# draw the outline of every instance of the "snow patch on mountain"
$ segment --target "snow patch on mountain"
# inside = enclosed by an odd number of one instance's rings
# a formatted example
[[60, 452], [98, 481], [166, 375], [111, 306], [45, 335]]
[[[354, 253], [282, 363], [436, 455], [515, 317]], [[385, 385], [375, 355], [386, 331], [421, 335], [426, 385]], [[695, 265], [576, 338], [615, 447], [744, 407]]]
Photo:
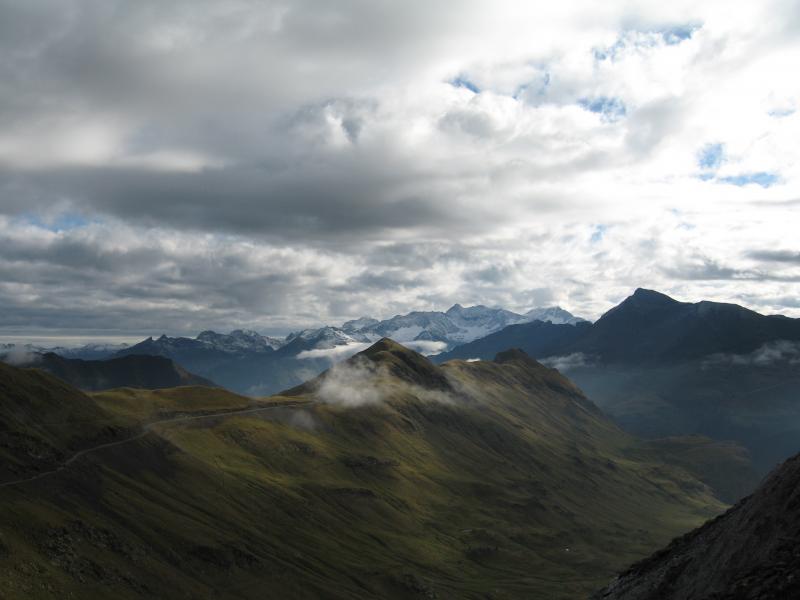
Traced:
[[557, 306], [555, 307], [535, 308], [529, 311], [525, 315], [529, 321], [537, 320], [545, 322], [550, 322], [554, 324], [576, 324], [586, 320], [576, 316]]
[[226, 352], [234, 353], [245, 352], [264, 352], [268, 349], [275, 350], [279, 348], [283, 345], [283, 341], [265, 336], [251, 330], [235, 330], [228, 334], [221, 334], [208, 330], [200, 333], [196, 339], [216, 349]]
[[[529, 322], [535, 320], [549, 321], [555, 324], [575, 324], [584, 320], [559, 307], [536, 308], [523, 315], [505, 309], [488, 307], [481, 305], [466, 307], [456, 304], [444, 312], [412, 312], [405, 315], [398, 315], [383, 321], [366, 318], [349, 321], [343, 327], [351, 336], [363, 335], [370, 341], [377, 341], [385, 336], [408, 346], [410, 342], [427, 341], [444, 343], [448, 348], [484, 337], [511, 325]], [[355, 328], [355, 324], [366, 321], [368, 325], [360, 329]]]

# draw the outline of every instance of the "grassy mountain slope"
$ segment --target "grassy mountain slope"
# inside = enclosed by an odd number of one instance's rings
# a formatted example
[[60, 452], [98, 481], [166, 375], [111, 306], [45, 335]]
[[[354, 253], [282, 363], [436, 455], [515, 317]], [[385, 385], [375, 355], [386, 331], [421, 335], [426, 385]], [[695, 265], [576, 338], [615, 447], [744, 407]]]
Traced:
[[186, 414], [201, 413], [205, 414], [246, 409], [252, 405], [251, 399], [220, 388], [211, 388], [199, 386], [184, 386], [174, 388], [151, 390], [136, 388], [121, 388], [92, 393], [91, 396], [96, 404], [105, 410], [127, 420], [137, 423], [144, 423]]
[[[596, 588], [622, 567], [723, 509], [707, 487], [683, 468], [637, 455], [640, 442], [619, 430], [564, 377], [516, 351], [505, 353], [492, 362], [452, 362], [442, 368], [386, 339], [319, 378], [270, 400], [276, 405], [262, 412], [153, 426], [150, 434], [133, 442], [94, 453], [48, 479], [0, 490], [0, 598], [261, 598], [265, 596], [293, 598], [576, 598]], [[188, 410], [195, 391], [176, 394], [138, 390], [108, 392], [94, 396], [98, 405], [127, 421]], [[196, 391], [204, 408], [241, 405], [234, 395], [215, 403], [216, 390]]]
[[609, 586], [594, 596], [597, 600], [648, 600], [655, 598], [666, 600], [782, 600], [800, 597], [800, 454], [788, 460], [768, 477], [753, 495], [743, 500], [723, 515], [674, 541], [667, 547], [628, 569]]
[[102, 409], [91, 398], [52, 375], [38, 370], [17, 368], [0, 363], [0, 482], [32, 475], [57, 465], [73, 452], [92, 445], [116, 439], [127, 432], [127, 422]]

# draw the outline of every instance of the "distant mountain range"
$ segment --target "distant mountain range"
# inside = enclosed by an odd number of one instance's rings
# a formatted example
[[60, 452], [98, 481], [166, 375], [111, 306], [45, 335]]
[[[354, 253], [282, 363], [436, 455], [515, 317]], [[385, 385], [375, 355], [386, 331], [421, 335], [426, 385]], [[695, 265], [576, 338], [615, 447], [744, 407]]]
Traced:
[[291, 333], [283, 339], [264, 336], [254, 331], [238, 330], [225, 334], [204, 330], [196, 338], [160, 336], [129, 346], [94, 344], [73, 349], [61, 348], [50, 349], [31, 346], [0, 346], [0, 355], [6, 355], [12, 364], [25, 364], [31, 360], [31, 355], [52, 352], [67, 358], [92, 360], [135, 355], [161, 356], [172, 360], [190, 371], [235, 391], [252, 395], [266, 395], [295, 385], [319, 373], [332, 364], [365, 348], [371, 343], [384, 337], [390, 337], [426, 354], [437, 352], [497, 331], [512, 323], [526, 323], [538, 318], [552, 322], [574, 324], [584, 321], [559, 307], [537, 308], [521, 315], [504, 309], [481, 306], [463, 307], [457, 304], [445, 312], [413, 312], [382, 321], [366, 317], [345, 323], [340, 327], [328, 326]]
[[133, 346], [126, 344], [101, 344], [95, 343], [73, 348], [28, 345], [0, 344], [0, 354], [25, 351], [38, 353], [53, 352], [67, 358], [94, 359], [107, 358], [118, 353], [130, 353], [131, 348], [147, 349], [149, 353], [166, 353], [189, 348], [223, 352], [229, 354], [264, 353], [286, 347], [299, 338], [307, 342], [294, 344], [284, 355], [290, 355], [311, 349], [329, 349], [337, 346], [359, 343], [371, 343], [383, 337], [390, 337], [404, 343], [416, 341], [425, 342], [435, 341], [443, 344], [432, 346], [420, 346], [426, 349], [440, 350], [482, 337], [512, 324], [539, 320], [562, 324], [573, 324], [586, 321], [559, 307], [534, 308], [523, 315], [500, 308], [491, 308], [480, 305], [465, 308], [458, 304], [443, 312], [413, 312], [381, 321], [367, 317], [349, 321], [339, 327], [331, 326], [294, 332], [283, 338], [264, 336], [253, 330], [235, 330], [226, 335], [209, 330], [201, 332], [196, 338], [162, 336], [156, 339], [150, 338]]
[[87, 360], [104, 359], [111, 357], [116, 353], [129, 347], [129, 344], [92, 343], [77, 347], [47, 346], [32, 344], [24, 344], [2, 343], [0, 347], [0, 359], [11, 364], [24, 363], [30, 361], [33, 355], [39, 355], [51, 352], [65, 358], [74, 358]]
[[[323, 338], [332, 342], [329, 347], [355, 343], [374, 343], [385, 336], [401, 343], [420, 342], [419, 348], [433, 352], [452, 347], [482, 337], [511, 325], [539, 320], [562, 324], [573, 324], [585, 321], [558, 307], [536, 308], [522, 315], [500, 308], [491, 308], [480, 305], [465, 308], [457, 303], [445, 312], [427, 311], [416, 311], [381, 321], [366, 317], [344, 323], [340, 328], [328, 327], [291, 334], [285, 339], [287, 344], [298, 337], [309, 339]], [[326, 347], [317, 343], [318, 348]], [[435, 344], [424, 344], [431, 341]]]
[[556, 323], [533, 322], [509, 327], [438, 355], [437, 363], [454, 358], [487, 358], [506, 348], [519, 347], [534, 356], [563, 356], [579, 353], [590, 359], [608, 364], [618, 363], [637, 364], [661, 364], [665, 361], [683, 361], [700, 359], [717, 354], [745, 354], [753, 352], [765, 344], [779, 340], [800, 341], [800, 320], [779, 316], [765, 316], [737, 305], [704, 301], [696, 303], [680, 302], [658, 292], [638, 288], [634, 294], [607, 312], [595, 323], [582, 322], [576, 327], [564, 327]]

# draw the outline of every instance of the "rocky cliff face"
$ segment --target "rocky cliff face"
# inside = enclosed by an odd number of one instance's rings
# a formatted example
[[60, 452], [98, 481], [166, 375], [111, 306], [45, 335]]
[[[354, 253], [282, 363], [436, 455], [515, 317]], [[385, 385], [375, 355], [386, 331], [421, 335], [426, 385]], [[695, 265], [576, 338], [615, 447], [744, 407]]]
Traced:
[[754, 494], [744, 499], [726, 513], [684, 536], [675, 540], [666, 548], [629, 568], [606, 588], [593, 596], [593, 600], [782, 600], [800, 597], [800, 455], [796, 455], [775, 470], [762, 484]]

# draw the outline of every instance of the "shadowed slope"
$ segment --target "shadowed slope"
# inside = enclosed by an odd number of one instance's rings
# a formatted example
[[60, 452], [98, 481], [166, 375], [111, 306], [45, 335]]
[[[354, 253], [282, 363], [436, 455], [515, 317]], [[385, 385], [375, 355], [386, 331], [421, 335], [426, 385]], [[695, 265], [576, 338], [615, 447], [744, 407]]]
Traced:
[[0, 363], [0, 482], [21, 477], [52, 468], [71, 453], [94, 444], [113, 440], [126, 432], [120, 420], [98, 407], [89, 397], [52, 375], [36, 369], [21, 369]]
[[93, 391], [124, 387], [154, 389], [193, 385], [198, 386], [215, 386], [213, 382], [188, 372], [170, 359], [161, 356], [133, 355], [104, 360], [67, 359], [53, 353], [48, 353], [40, 356], [38, 361], [29, 365], [47, 371], [74, 386], [87, 391]]
[[[0, 490], [0, 527], [4, 548], [0, 555], [0, 595], [11, 599], [90, 598], [192, 597], [391, 598], [421, 597], [571, 599], [595, 589], [615, 571], [722, 509], [708, 488], [682, 468], [629, 456], [638, 443], [608, 420], [566, 378], [518, 352], [502, 354], [497, 361], [453, 362], [441, 367], [391, 341], [385, 340], [292, 393], [305, 406], [159, 426], [142, 439], [95, 454], [46, 480]], [[96, 395], [105, 409], [124, 416], [158, 414], [191, 400], [139, 389], [124, 397], [117, 390]], [[209, 407], [218, 391], [209, 390], [202, 402]], [[350, 393], [358, 392], [363, 402], [347, 402]]]
[[800, 597], [800, 456], [794, 456], [773, 472], [751, 497], [746, 498], [725, 514], [673, 542], [666, 548], [631, 567], [608, 587], [593, 597], [598, 600], [648, 600], [654, 598], [665, 600], [781, 600]]
[[605, 364], [626, 364], [639, 365], [689, 361], [720, 353], [740, 354], [752, 352], [766, 343], [778, 340], [800, 341], [800, 320], [777, 316], [765, 316], [737, 305], [705, 301], [694, 303], [679, 302], [663, 294], [651, 290], [637, 289], [632, 295], [606, 313], [595, 323], [570, 326], [536, 322], [510, 326], [498, 332], [458, 347], [435, 358], [438, 363], [454, 358], [489, 358], [500, 351], [512, 347], [519, 347], [534, 357], [542, 357], [580, 353], [590, 356]]

